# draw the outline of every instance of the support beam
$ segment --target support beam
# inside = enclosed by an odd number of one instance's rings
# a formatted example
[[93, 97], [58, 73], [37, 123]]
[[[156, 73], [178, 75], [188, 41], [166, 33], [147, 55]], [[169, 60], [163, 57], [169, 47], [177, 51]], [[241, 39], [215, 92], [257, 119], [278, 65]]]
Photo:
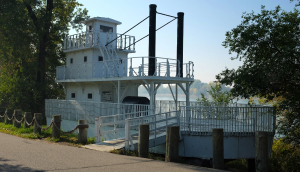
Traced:
[[174, 95], [171, 87], [169, 83], [168, 85], [170, 90], [173, 98], [176, 103], [176, 99], [177, 100]]
[[178, 83], [178, 85], [182, 90], [185, 94], [186, 96], [187, 94], [186, 90], [181, 83]]
[[150, 86], [150, 91], [149, 89], [150, 94], [149, 97], [150, 95], [150, 100], [151, 114], [150, 115], [154, 114], [154, 81], [151, 81]]
[[148, 76], [153, 76], [155, 72], [156, 67], [155, 66], [155, 58], [151, 58], [149, 57], [154, 57], [156, 56], [155, 52], [156, 52], [156, 17], [156, 7], [158, 7], [154, 4], [151, 4], [149, 7], [149, 42], [148, 57], [149, 55], [148, 64], [149, 62]]
[[120, 98], [120, 99], [124, 99], [123, 98], [127, 90], [131, 84], [131, 82], [129, 81], [126, 86]]

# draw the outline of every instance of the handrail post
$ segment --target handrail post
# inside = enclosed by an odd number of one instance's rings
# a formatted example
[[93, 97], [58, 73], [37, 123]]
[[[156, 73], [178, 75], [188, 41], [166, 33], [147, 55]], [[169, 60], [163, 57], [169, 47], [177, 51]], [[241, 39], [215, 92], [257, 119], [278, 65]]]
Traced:
[[117, 116], [114, 116], [114, 139], [116, 139], [116, 135], [117, 123], [116, 125], [117, 120]]
[[99, 129], [98, 130], [99, 138], [100, 140], [99, 141], [101, 142], [103, 138], [101, 133], [102, 129], [102, 125], [103, 121], [102, 117], [99, 117], [99, 121], [98, 125]]
[[142, 76], [144, 76], [144, 57], [142, 57]]
[[99, 142], [99, 118], [95, 118], [95, 143]]
[[131, 36], [129, 36], [129, 50], [131, 50], [131, 47], [130, 49], [131, 46], [130, 47], [131, 44]]
[[126, 49], [126, 39], [127, 35], [123, 35], [125, 36], [124, 45], [124, 49]]
[[130, 121], [126, 119], [125, 122], [125, 150], [129, 150], [129, 144], [130, 130]]
[[133, 51], [135, 51], [135, 36], [133, 36]]

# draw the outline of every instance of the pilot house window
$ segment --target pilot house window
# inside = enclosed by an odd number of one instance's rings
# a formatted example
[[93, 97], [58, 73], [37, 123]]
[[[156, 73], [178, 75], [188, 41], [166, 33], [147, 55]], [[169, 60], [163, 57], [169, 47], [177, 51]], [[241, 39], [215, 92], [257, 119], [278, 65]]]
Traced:
[[84, 56], [84, 62], [87, 62], [87, 56]]
[[100, 31], [103, 32], [113, 33], [113, 27], [111, 27], [100, 25]]
[[98, 56], [98, 61], [103, 61], [103, 57], [102, 56]]
[[75, 98], [75, 93], [71, 93], [71, 98]]
[[92, 93], [88, 93], [88, 99], [92, 99]]

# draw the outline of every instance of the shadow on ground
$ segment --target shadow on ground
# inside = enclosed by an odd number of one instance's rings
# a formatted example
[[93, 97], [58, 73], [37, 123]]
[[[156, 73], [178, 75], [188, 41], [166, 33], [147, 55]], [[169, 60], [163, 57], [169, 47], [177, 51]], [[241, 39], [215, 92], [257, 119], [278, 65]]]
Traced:
[[5, 163], [6, 162], [10, 161], [10, 160], [2, 158], [0, 158], [0, 171], [3, 172], [25, 172], [23, 171], [30, 172], [44, 172], [41, 170], [37, 170], [27, 167], [26, 167], [19, 165], [13, 165]]

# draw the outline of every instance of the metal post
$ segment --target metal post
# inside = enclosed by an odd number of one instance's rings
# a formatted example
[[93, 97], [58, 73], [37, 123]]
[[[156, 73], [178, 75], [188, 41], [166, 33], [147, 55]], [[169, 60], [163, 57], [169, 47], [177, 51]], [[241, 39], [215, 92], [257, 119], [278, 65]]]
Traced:
[[177, 75], [179, 72], [180, 76], [178, 77], [183, 77], [183, 40], [184, 24], [184, 13], [182, 12], [178, 12], [180, 13], [177, 13], [178, 18], [177, 23], [177, 61], [178, 59], [180, 63], [177, 66]]
[[149, 65], [148, 76], [153, 76], [155, 71], [155, 58], [151, 58], [151, 57], [155, 57], [156, 38], [156, 7], [158, 7], [154, 4], [151, 4], [149, 7], [149, 42], [149, 47], [148, 51], [149, 59]]

